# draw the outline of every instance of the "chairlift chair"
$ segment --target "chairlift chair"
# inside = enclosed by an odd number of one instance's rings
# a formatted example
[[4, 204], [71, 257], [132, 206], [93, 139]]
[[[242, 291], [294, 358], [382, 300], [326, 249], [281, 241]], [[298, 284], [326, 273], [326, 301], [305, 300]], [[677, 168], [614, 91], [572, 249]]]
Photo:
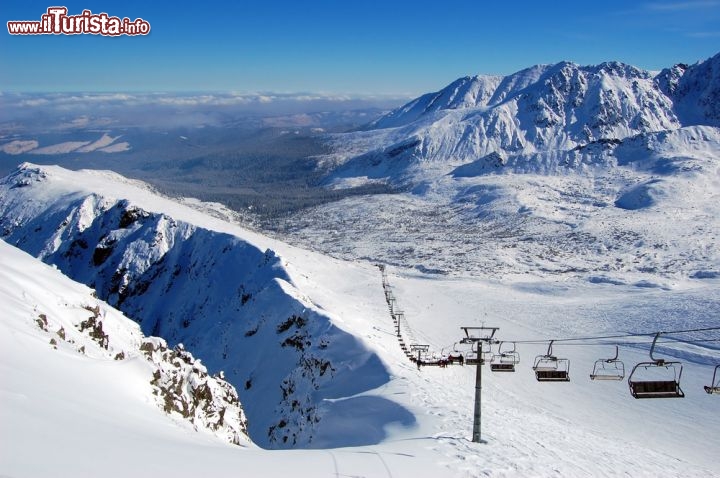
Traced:
[[477, 350], [470, 350], [465, 356], [464, 363], [468, 365], [476, 365], [478, 364], [483, 365], [489, 360], [488, 355], [490, 355], [490, 351], [483, 351], [478, 358], [478, 354], [479, 355]]
[[557, 382], [570, 381], [569, 374], [569, 359], [556, 357], [552, 353], [552, 347], [553, 341], [550, 341], [547, 353], [543, 355], [536, 356], [533, 368], [538, 382]]
[[680, 398], [684, 397], [684, 393], [680, 387], [680, 381], [683, 368], [681, 362], [654, 358], [653, 353], [657, 340], [661, 333], [657, 333], [652, 343], [649, 354], [651, 361], [641, 362], [635, 365], [628, 379], [628, 383], [631, 394], [635, 399], [650, 398]]
[[453, 355], [463, 357], [463, 364], [468, 365], [473, 365], [478, 363], [476, 351], [472, 349], [472, 342], [459, 341], [461, 342], [456, 342], [453, 346]]
[[712, 380], [710, 386], [704, 386], [706, 393], [711, 394], [720, 394], [720, 376], [718, 376], [718, 371], [720, 368], [720, 364], [715, 367]]
[[485, 351], [482, 347], [482, 343], [493, 343], [493, 337], [499, 328], [495, 327], [484, 327], [486, 326], [476, 327], [460, 327], [465, 332], [465, 336], [459, 343], [476, 347], [470, 351], [465, 358], [465, 363], [470, 364], [483, 365], [489, 360], [492, 353], [490, 350]]
[[614, 358], [604, 359], [599, 359], [595, 362], [592, 373], [590, 375], [591, 380], [622, 380], [625, 376], [625, 370], [624, 363], [618, 359], [619, 351], [618, 346], [616, 346], [616, 352]]
[[515, 343], [513, 343], [511, 350], [503, 350], [503, 342], [500, 342], [498, 346], [498, 352], [492, 355], [490, 362], [490, 370], [494, 372], [515, 372], [515, 366], [519, 361], [519, 355], [515, 349]]
[[458, 364], [463, 365], [464, 363], [464, 356], [462, 351], [458, 349], [457, 342], [453, 344], [452, 351], [448, 353], [447, 358], [449, 366], [450, 365]]
[[478, 359], [478, 355], [476, 351], [472, 351], [467, 353], [464, 363], [468, 365], [476, 365], [479, 363], [480, 365], [484, 365], [485, 361], [482, 357]]

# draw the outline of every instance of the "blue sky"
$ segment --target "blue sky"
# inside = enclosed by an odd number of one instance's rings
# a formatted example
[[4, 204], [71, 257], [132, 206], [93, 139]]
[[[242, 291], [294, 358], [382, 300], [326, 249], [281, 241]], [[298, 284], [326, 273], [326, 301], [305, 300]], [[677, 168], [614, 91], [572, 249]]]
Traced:
[[[214, 1], [165, 3], [157, 1], [96, 1], [43, 3], [32, 0], [4, 0], [0, 12], [3, 28], [0, 38], [0, 91], [161, 91], [312, 92], [342, 94], [412, 95], [437, 90], [458, 77], [476, 74], [508, 74], [535, 64], [569, 60], [584, 65], [617, 59], [646, 69], [660, 69], [678, 62], [694, 63], [720, 52], [720, 0], [588, 1], [516, 1], [330, 0]], [[131, 19], [141, 17], [152, 24], [149, 36], [111, 38], [91, 35], [61, 36], [12, 36], [4, 26], [8, 20], [38, 20], [48, 7], [57, 4], [68, 7], [69, 14], [79, 14], [85, 9]]]

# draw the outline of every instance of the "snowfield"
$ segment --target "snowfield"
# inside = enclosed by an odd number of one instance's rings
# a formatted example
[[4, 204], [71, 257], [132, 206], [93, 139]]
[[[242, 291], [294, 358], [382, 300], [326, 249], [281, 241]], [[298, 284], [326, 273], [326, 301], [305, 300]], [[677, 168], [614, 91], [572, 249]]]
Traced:
[[[54, 260], [48, 244], [60, 252], [66, 250], [62, 235], [34, 232], [33, 218], [45, 218], [44, 228], [62, 224], [67, 204], [81, 204], [92, 190], [109, 209], [120, 197], [141, 210], [202, 230], [226, 234], [265, 250], [274, 251], [284, 274], [283, 291], [313, 311], [312, 322], [325, 320], [352, 339], [332, 340], [315, 357], [340, 360], [350, 344], [354, 354], [376, 358], [386, 378], [373, 386], [372, 374], [344, 372], [348, 378], [322, 382], [320, 394], [308, 394], [321, 420], [309, 450], [267, 451], [250, 444], [235, 447], [164, 414], [153, 401], [148, 372], [135, 361], [83, 357], [61, 344], [56, 351], [34, 321], [40, 308], [56, 320], [72, 320], [91, 292], [7, 245], [2, 244], [2, 294], [6, 310], [2, 323], [2, 441], [0, 473], [9, 476], [98, 476], [119, 476], [155, 474], [233, 476], [345, 476], [712, 476], [720, 448], [718, 398], [703, 392], [719, 359], [718, 331], [664, 336], [655, 354], [683, 360], [683, 399], [634, 400], [625, 381], [596, 383], [588, 378], [595, 360], [613, 355], [614, 345], [554, 343], [554, 354], [571, 359], [570, 383], [538, 383], [530, 367], [535, 356], [546, 352], [548, 340], [717, 327], [720, 308], [718, 278], [679, 278], [663, 288], [561, 275], [492, 277], [446, 276], [390, 266], [387, 274], [399, 309], [405, 313], [404, 338], [428, 344], [436, 354], [451, 351], [462, 336], [460, 326], [499, 326], [499, 340], [539, 342], [517, 345], [521, 360], [516, 373], [498, 374], [483, 370], [483, 444], [471, 443], [475, 369], [471, 366], [417, 367], [407, 359], [397, 340], [377, 267], [369, 261], [345, 261], [297, 248], [250, 232], [235, 224], [202, 211], [202, 203], [191, 208], [160, 197], [141, 185], [112, 174], [27, 165], [6, 182], [2, 194], [5, 239], [33, 249], [47, 261]], [[261, 396], [266, 399], [287, 385], [273, 368], [284, 366], [278, 361], [254, 364], [254, 382], [268, 389]], [[628, 369], [647, 358], [652, 335], [622, 341], [619, 354]], [[249, 347], [255, 338], [273, 354], [288, 354], [277, 342], [286, 337], [273, 329], [233, 342], [235, 347]], [[234, 379], [253, 434], [252, 390], [239, 383]], [[208, 345], [188, 350], [209, 366], [215, 360]], [[87, 232], [102, 215], [74, 216]], [[209, 249], [219, 246], [215, 239], [203, 242]], [[140, 249], [133, 249], [138, 258], [149, 257]], [[302, 330], [293, 322], [286, 333]], [[75, 261], [75, 272], [89, 270]], [[207, 329], [190, 329], [207, 337]], [[252, 321], [237, 330], [252, 330]]]

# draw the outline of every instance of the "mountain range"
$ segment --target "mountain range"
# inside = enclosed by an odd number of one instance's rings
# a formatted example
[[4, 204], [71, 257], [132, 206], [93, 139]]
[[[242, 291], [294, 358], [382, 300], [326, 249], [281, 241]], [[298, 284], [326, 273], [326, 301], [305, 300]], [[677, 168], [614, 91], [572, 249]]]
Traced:
[[[340, 190], [365, 184], [384, 185], [395, 193], [343, 200], [300, 211], [271, 225], [282, 238], [343, 258], [363, 258], [440, 273], [504, 277], [518, 275], [582, 277], [586, 280], [670, 285], [678, 279], [718, 275], [718, 227], [720, 132], [717, 113], [720, 84], [720, 54], [693, 65], [679, 65], [654, 73], [616, 62], [584, 67], [567, 62], [532, 67], [507, 77], [482, 76], [461, 78], [438, 92], [423, 95], [355, 131], [325, 136], [333, 151], [319, 160], [327, 170], [324, 186]], [[344, 230], [342, 237], [326, 232]]]
[[475, 162], [494, 173], [521, 164], [532, 170], [536, 155], [552, 156], [556, 168], [595, 162], [583, 152], [590, 148], [611, 148], [627, 138], [698, 125], [720, 127], [720, 54], [704, 61], [691, 65], [680, 64], [655, 73], [617, 62], [609, 62], [594, 66], [582, 66], [569, 62], [531, 67], [508, 76], [477, 76], [460, 78], [437, 92], [425, 94], [366, 125], [364, 134], [342, 136], [344, 142], [355, 143], [343, 161], [352, 160], [341, 169], [340, 176], [355, 173], [382, 175], [382, 170], [404, 170], [419, 162], [444, 162], [456, 165]]

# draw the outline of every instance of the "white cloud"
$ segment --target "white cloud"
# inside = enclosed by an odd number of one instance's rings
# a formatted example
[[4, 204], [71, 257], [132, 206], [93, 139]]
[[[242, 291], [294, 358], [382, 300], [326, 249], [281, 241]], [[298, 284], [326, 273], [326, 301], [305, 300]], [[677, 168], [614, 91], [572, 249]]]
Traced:
[[692, 32], [687, 34], [687, 36], [694, 38], [716, 38], [720, 37], [720, 31], [705, 31], [701, 32]]
[[32, 107], [37, 106], [41, 106], [45, 105], [49, 103], [49, 100], [48, 100], [44, 98], [36, 98], [34, 99], [30, 99], [21, 101], [20, 104], [21, 106]]
[[0, 149], [5, 153], [11, 155], [16, 155], [20, 154], [36, 149], [39, 145], [38, 141], [34, 140], [15, 140], [1, 146]]
[[655, 2], [646, 4], [645, 7], [651, 10], [660, 11], [673, 11], [692, 10], [714, 8], [720, 7], [720, 1], [716, 0], [691, 0], [687, 1], [679, 1], [664, 3]]
[[[135, 127], [153, 126], [172, 127], [176, 126], [225, 124], [229, 118], [239, 118], [249, 115], [275, 116], [322, 111], [352, 110], [369, 107], [388, 107], [407, 101], [407, 97], [377, 96], [303, 92], [287, 93], [257, 91], [253, 92], [218, 92], [184, 93], [151, 92], [141, 93], [96, 93], [86, 92], [64, 93], [9, 93], [0, 97], [0, 121], [7, 122], [17, 121], [24, 127], [35, 130], [68, 130], [130, 126]], [[47, 154], [48, 149], [40, 151]]]

